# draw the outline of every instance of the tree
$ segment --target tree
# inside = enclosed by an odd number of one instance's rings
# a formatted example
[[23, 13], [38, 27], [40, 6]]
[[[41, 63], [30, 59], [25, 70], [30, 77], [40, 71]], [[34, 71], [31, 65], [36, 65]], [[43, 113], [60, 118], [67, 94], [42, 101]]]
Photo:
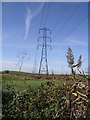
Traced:
[[19, 68], [19, 73], [21, 71], [24, 61], [25, 58], [27, 54], [25, 51], [20, 52], [16, 57], [18, 58], [18, 63], [16, 64]]

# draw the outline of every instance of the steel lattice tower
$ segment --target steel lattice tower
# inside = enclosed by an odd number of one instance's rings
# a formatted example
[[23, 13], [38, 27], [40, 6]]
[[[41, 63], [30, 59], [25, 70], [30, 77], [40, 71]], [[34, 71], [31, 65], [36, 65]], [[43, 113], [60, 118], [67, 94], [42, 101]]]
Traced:
[[51, 43], [51, 37], [46, 36], [49, 34], [51, 34], [51, 30], [47, 28], [43, 27], [45, 28], [39, 29], [39, 33], [40, 37], [39, 37], [38, 41], [42, 40], [42, 44], [37, 46], [37, 49], [40, 45], [42, 48], [41, 57], [39, 69], [39, 74], [44, 73], [48, 75], [49, 74], [48, 70], [48, 66], [47, 55], [47, 49], [49, 46], [51, 50], [51, 46], [47, 44], [47, 40], [50, 40]]

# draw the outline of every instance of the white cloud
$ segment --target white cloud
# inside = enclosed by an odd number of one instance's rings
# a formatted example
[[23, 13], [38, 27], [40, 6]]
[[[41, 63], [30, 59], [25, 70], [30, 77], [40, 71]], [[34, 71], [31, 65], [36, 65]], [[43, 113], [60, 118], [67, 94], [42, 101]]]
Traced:
[[52, 42], [52, 46], [75, 46], [88, 47], [88, 41], [86, 42], [72, 39], [71, 41], [71, 39], [69, 40], [69, 39], [63, 42]]
[[39, 7], [35, 10], [36, 11], [32, 13], [31, 9], [28, 7], [26, 9], [26, 13], [25, 26], [25, 32], [24, 39], [26, 39], [27, 38], [30, 27], [32, 19], [33, 18], [41, 11], [44, 5], [44, 3], [41, 3]]
[[30, 44], [32, 43], [28, 44], [16, 44], [18, 45], [10, 44], [2, 44], [2, 47], [13, 48], [14, 50], [14, 48], [27, 49], [35, 49], [36, 48], [36, 44]]
[[[8, 70], [17, 71], [19, 70], [18, 66], [16, 65], [16, 61], [3, 61], [1, 62], [0, 60], [0, 71], [4, 70]], [[33, 67], [32, 64], [28, 63], [24, 63], [22, 67], [22, 70], [20, 71], [31, 72], [32, 72]]]
[[88, 46], [88, 40], [86, 41], [77, 40], [73, 39], [68, 39], [67, 38], [66, 43], [72, 46]]
[[27, 38], [30, 26], [32, 17], [31, 10], [28, 6], [27, 9], [27, 11], [25, 23], [25, 34], [24, 39], [26, 39]]

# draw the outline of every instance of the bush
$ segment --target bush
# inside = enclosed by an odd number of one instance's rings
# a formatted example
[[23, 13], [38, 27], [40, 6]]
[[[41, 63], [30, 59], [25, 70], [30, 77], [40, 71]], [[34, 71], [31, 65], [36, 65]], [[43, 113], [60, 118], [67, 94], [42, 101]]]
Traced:
[[4, 73], [8, 74], [9, 72], [9, 70], [5, 70]]
[[[32, 91], [29, 86], [28, 91], [25, 91], [17, 93], [14, 92], [14, 88], [12, 91], [13, 86], [10, 87], [9, 85], [6, 90], [7, 91], [3, 91], [2, 101], [3, 101], [2, 111], [3, 115], [3, 120], [15, 119], [16, 120], [61, 120], [72, 120], [87, 119], [83, 117], [87, 116], [86, 115], [86, 113], [87, 99], [86, 101], [81, 99], [75, 102], [75, 101], [79, 97], [75, 96], [77, 91], [81, 92], [81, 96], [86, 90], [83, 88], [82, 90], [78, 88], [79, 84], [81, 85], [81, 84], [78, 80], [78, 83], [71, 82], [73, 83], [69, 87], [67, 81], [62, 89], [57, 83], [52, 83], [50, 81], [43, 85], [43, 83], [36, 91]], [[76, 88], [75, 86], [76, 84]], [[79, 105], [78, 103], [79, 101]], [[9, 87], [9, 90], [8, 88]], [[81, 114], [78, 114], [79, 113]]]

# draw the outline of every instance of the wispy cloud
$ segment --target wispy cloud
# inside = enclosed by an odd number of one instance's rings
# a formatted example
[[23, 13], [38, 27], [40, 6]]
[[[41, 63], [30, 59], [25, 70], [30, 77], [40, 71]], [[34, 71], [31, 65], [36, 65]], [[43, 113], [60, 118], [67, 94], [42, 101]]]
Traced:
[[32, 9], [27, 6], [26, 10], [26, 14], [25, 25], [25, 32], [24, 39], [26, 39], [27, 38], [30, 27], [32, 19], [38, 15], [42, 9], [44, 5], [44, 1], [43, 3], [41, 3], [39, 7], [33, 12], [30, 10]]
[[[5, 70], [18, 71], [19, 67], [18, 69], [18, 66], [16, 66], [17, 61], [12, 61], [2, 60], [4, 61], [0, 61], [0, 71]], [[49, 65], [49, 72], [52, 73], [52, 69], [54, 73], [59, 73], [59, 74], [63, 72], [64, 73], [67, 73], [65, 72], [70, 73], [68, 67], [65, 66], [63, 69], [63, 70], [62, 72], [62, 68], [61, 65], [57, 64], [59, 65], [52, 64], [54, 65]], [[34, 66], [33, 65], [30, 61], [30, 63], [28, 62], [27, 64], [27, 62], [23, 64], [22, 69], [21, 71], [28, 72], [32, 72]], [[53, 60], [53, 62], [54, 62], [54, 61]], [[37, 67], [38, 69], [38, 66]]]
[[25, 32], [24, 39], [26, 39], [28, 35], [29, 30], [31, 23], [32, 15], [31, 10], [28, 6], [26, 10], [28, 10], [26, 12], [28, 13], [26, 13], [25, 26]]
[[[0, 61], [0, 71], [5, 70], [11, 70], [14, 71], [12, 70], [18, 71], [19, 68], [16, 66], [16, 61], [8, 61], [4, 60], [6, 61]], [[24, 63], [22, 69], [22, 71], [28, 72], [32, 72], [33, 66], [31, 63]]]
[[86, 41], [73, 39], [67, 39], [66, 42], [67, 43], [72, 46], [76, 46], [87, 47], [88, 45], [88, 40]]
[[54, 42], [53, 41], [52, 46], [76, 46], [87, 47], [88, 45], [88, 40], [87, 42], [83, 41], [76, 40], [72, 39], [73, 40], [68, 40], [61, 42]]
[[17, 49], [15, 48], [24, 49], [35, 49], [36, 47], [36, 45], [31, 43], [32, 44], [16, 44], [18, 45], [10, 44], [2, 44], [2, 47], [10, 48]]

